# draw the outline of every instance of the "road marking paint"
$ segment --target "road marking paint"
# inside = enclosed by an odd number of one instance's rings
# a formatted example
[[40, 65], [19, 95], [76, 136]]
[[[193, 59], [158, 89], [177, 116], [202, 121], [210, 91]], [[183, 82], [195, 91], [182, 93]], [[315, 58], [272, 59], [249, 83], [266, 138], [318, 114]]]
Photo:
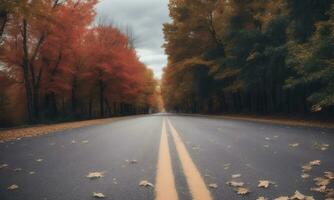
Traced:
[[178, 154], [186, 179], [189, 188], [191, 193], [194, 200], [212, 200], [211, 194], [206, 186], [204, 181], [201, 176], [196, 166], [192, 160], [190, 155], [187, 150], [181, 138], [169, 120], [170, 119], [167, 119], [169, 127], [171, 128], [171, 131], [172, 135]]
[[159, 156], [157, 168], [156, 186], [155, 189], [156, 196], [155, 200], [178, 200], [178, 197], [175, 185], [173, 172], [172, 167], [170, 154], [167, 135], [167, 131], [166, 126], [165, 119], [163, 119], [161, 137], [160, 141]]

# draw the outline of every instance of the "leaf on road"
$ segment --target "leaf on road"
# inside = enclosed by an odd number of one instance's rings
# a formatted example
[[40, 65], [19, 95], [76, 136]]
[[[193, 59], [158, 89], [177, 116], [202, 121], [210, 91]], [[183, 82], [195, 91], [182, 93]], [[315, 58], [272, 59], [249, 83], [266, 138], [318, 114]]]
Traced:
[[260, 196], [262, 197], [259, 197], [255, 200], [269, 200], [267, 198]]
[[29, 174], [32, 175], [36, 173], [34, 171], [30, 171]]
[[8, 164], [1, 164], [0, 167], [0, 169], [8, 167]]
[[310, 175], [305, 173], [301, 175], [301, 178], [306, 179], [307, 179], [311, 176]]
[[265, 140], [270, 141], [271, 139], [269, 137], [265, 137]]
[[98, 198], [105, 198], [105, 195], [103, 193], [97, 192], [93, 192], [93, 197]]
[[276, 200], [289, 200], [289, 197], [287, 196], [280, 196], [280, 197], [273, 199]]
[[146, 180], [142, 180], [141, 182], [140, 180], [139, 186], [144, 187], [154, 187], [154, 185]]
[[294, 144], [289, 144], [289, 147], [295, 148], [299, 146], [299, 143], [292, 143]]
[[86, 177], [90, 179], [96, 179], [104, 177], [104, 172], [90, 172]]
[[292, 200], [303, 200], [307, 197], [306, 196], [302, 194], [297, 190], [296, 192], [295, 190], [295, 194], [291, 197], [289, 198]]
[[271, 182], [267, 180], [259, 180], [259, 181], [258, 187], [262, 188], [260, 187], [264, 188], [268, 188]]
[[244, 183], [243, 182], [229, 181], [231, 182], [226, 182], [227, 185], [234, 187], [240, 187], [244, 186]]
[[312, 166], [320, 166], [321, 162], [320, 160], [312, 160], [314, 161], [310, 161], [309, 164]]
[[14, 184], [10, 186], [6, 189], [11, 190], [15, 190], [19, 188], [19, 186], [15, 184]]
[[232, 178], [237, 178], [241, 177], [241, 174], [234, 174], [233, 173]]
[[22, 171], [22, 168], [15, 168], [14, 171], [17, 172]]
[[88, 140], [82, 140], [81, 143], [86, 144], [88, 143]]
[[302, 166], [302, 170], [304, 173], [309, 172], [312, 170], [312, 166], [309, 164], [304, 165]]
[[310, 189], [311, 191], [323, 193], [326, 192], [326, 186], [324, 185], [325, 186], [315, 187], [314, 187]]
[[250, 192], [248, 188], [243, 187], [239, 187], [235, 189], [237, 193], [237, 194], [241, 195], [245, 195], [249, 193]]
[[211, 183], [210, 185], [209, 183], [209, 188], [216, 189], [218, 188], [218, 185], [215, 183]]
[[39, 158], [34, 161], [38, 162], [43, 162], [43, 159]]
[[316, 177], [318, 178], [314, 178], [315, 184], [318, 186], [327, 186], [330, 182], [330, 180], [326, 178], [320, 177]]
[[329, 171], [324, 172], [325, 175], [324, 176], [329, 179], [332, 180], [334, 179], [334, 173]]

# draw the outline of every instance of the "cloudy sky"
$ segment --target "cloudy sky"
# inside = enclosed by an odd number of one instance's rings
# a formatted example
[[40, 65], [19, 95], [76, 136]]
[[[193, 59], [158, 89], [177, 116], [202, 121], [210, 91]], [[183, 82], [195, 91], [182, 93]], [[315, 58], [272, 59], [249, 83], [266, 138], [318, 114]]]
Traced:
[[161, 78], [162, 72], [162, 68], [167, 64], [167, 58], [162, 47], [163, 41], [162, 24], [169, 21], [168, 0], [101, 0], [96, 9], [98, 14], [97, 19], [107, 20], [120, 27], [128, 26], [132, 28], [136, 39], [136, 49], [141, 61], [143, 62], [154, 71], [156, 78]]

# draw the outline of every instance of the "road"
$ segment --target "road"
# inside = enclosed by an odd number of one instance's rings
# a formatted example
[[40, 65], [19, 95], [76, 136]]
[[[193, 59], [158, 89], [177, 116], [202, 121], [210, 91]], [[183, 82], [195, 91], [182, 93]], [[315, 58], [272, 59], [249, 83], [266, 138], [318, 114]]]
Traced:
[[[334, 171], [334, 130], [305, 127], [295, 127], [237, 120], [217, 119], [195, 116], [185, 116], [173, 114], [156, 114], [121, 120], [107, 124], [67, 130], [62, 132], [8, 142], [0, 143], [0, 165], [7, 164], [0, 168], [0, 200], [7, 200], [47, 200], [75, 200], [94, 199], [93, 192], [103, 193], [106, 199], [135, 200], [166, 199], [173, 200], [178, 199], [182, 200], [195, 199], [201, 200], [222, 199], [256, 199], [261, 196], [272, 199], [282, 196], [292, 196], [296, 190], [303, 194], [312, 196], [316, 199], [324, 199], [324, 194], [309, 190], [315, 186], [313, 178], [323, 176], [324, 171]], [[250, 192], [244, 195], [239, 194], [235, 191], [238, 187], [226, 185], [228, 181], [241, 182]], [[305, 172], [311, 177], [302, 179], [302, 166], [315, 160], [321, 160], [312, 164], [312, 170]], [[103, 177], [92, 180], [86, 177], [91, 172], [103, 172]], [[269, 188], [258, 188], [259, 180], [270, 180]], [[143, 179], [155, 185], [143, 187], [138, 185]], [[18, 189], [10, 190], [6, 189], [12, 185], [17, 185]], [[326, 188], [333, 188], [333, 183], [331, 179]]]

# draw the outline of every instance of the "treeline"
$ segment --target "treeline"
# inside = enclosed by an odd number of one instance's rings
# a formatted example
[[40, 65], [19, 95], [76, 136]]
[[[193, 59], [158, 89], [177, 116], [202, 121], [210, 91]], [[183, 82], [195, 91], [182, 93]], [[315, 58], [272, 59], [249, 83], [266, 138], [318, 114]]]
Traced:
[[165, 69], [163, 79], [163, 96], [165, 104], [167, 110], [182, 112], [213, 112], [274, 113], [302, 113], [319, 112], [333, 115], [334, 95], [334, 2], [329, 0], [187, 0], [170, 0], [169, 8], [172, 22], [164, 25], [165, 45], [165, 50], [168, 55], [168, 65]]
[[165, 104], [167, 110], [181, 112], [212, 112], [261, 113], [265, 114], [276, 113], [299, 113], [320, 112], [333, 115], [334, 95], [334, 4], [332, 0], [207, 0], [170, 0], [169, 6], [172, 22], [164, 25], [165, 45], [165, 50], [168, 55], [168, 65], [165, 69], [163, 79], [163, 96]]
[[95, 14], [94, 10], [97, 0], [17, 0], [1, 1], [0, 8], [0, 40], [0, 126], [7, 126], [26, 122], [35, 123], [40, 121], [81, 119], [145, 113], [152, 111], [157, 108], [156, 82], [151, 71], [144, 64], [140, 62], [133, 47], [132, 39], [112, 25], [94, 25]]

